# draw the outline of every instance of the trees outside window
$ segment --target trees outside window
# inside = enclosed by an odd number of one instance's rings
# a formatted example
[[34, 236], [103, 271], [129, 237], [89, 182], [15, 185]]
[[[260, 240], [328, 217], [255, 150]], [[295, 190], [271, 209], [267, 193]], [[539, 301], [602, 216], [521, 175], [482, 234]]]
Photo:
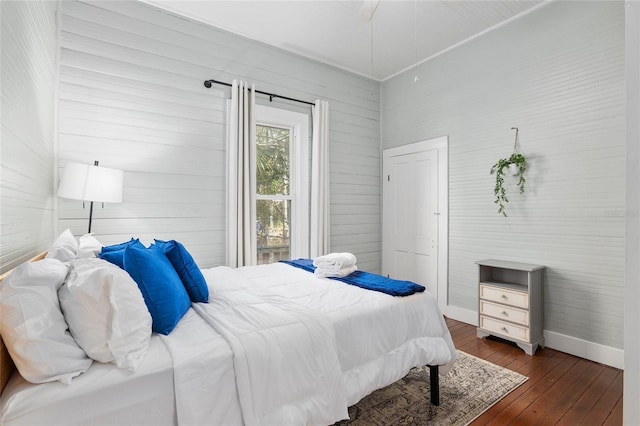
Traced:
[[272, 108], [262, 107], [258, 112], [258, 123], [256, 127], [256, 168], [255, 172], [256, 182], [255, 204], [256, 214], [256, 233], [257, 263], [262, 264], [295, 257], [308, 257], [308, 147], [308, 134], [305, 130], [308, 125], [308, 116]]
[[283, 259], [289, 259], [290, 247], [290, 213], [291, 207], [290, 184], [290, 157], [291, 133], [290, 129], [262, 125], [258, 125], [256, 131], [256, 208], [258, 264], [269, 263]]

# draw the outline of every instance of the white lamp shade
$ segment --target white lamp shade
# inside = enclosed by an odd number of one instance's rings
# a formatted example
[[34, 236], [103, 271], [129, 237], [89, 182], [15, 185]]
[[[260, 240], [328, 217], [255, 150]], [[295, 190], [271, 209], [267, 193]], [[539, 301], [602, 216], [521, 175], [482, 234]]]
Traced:
[[59, 197], [86, 201], [107, 202], [118, 203], [122, 202], [123, 184], [123, 171], [115, 169], [92, 165], [88, 165], [73, 163], [67, 163], [64, 170], [57, 193]]

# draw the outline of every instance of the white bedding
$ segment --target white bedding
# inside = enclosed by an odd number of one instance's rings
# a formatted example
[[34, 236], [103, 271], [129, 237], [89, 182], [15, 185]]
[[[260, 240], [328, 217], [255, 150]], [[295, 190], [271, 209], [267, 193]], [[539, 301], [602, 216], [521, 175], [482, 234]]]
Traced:
[[208, 325], [206, 321], [191, 308], [180, 321], [174, 330], [168, 335], [160, 335], [168, 349], [173, 361], [173, 375], [177, 424], [182, 426], [221, 425], [243, 425], [243, 418], [236, 388], [233, 364], [233, 353], [223, 337]]
[[165, 346], [158, 335], [152, 335], [148, 352], [134, 374], [111, 364], [94, 362], [88, 371], [75, 378], [69, 386], [56, 381], [42, 384], [32, 384], [23, 379], [19, 374], [14, 373], [4, 390], [0, 399], [1, 416], [0, 422], [3, 426], [18, 425], [93, 425], [108, 424], [161, 426], [175, 423], [175, 408], [173, 390], [173, 378], [171, 358]]
[[194, 310], [190, 309], [169, 336], [153, 335], [146, 355], [134, 374], [113, 364], [94, 362], [88, 371], [74, 379], [70, 385], [54, 382], [37, 385], [27, 382], [18, 374], [14, 374], [0, 397], [0, 424], [4, 426], [17, 425], [148, 425], [152, 426], [175, 425], [200, 425], [204, 424], [227, 425], [242, 425], [242, 416], [235, 387], [235, 380], [232, 361], [233, 354], [223, 338], [208, 325]]
[[332, 325], [325, 316], [297, 305], [264, 289], [259, 294], [253, 291], [251, 282], [233, 269], [226, 267], [218, 267], [203, 272], [209, 284], [210, 298], [208, 304], [200, 303], [194, 305], [196, 311], [223, 335], [233, 350], [236, 381], [245, 424], [250, 425], [277, 425], [330, 424], [348, 417], [347, 406], [342, 387], [341, 373]]
[[264, 292], [266, 300], [274, 293], [305, 307], [327, 315], [335, 329], [338, 352], [348, 405], [352, 405], [373, 391], [390, 384], [407, 374], [412, 367], [423, 365], [440, 365], [440, 374], [446, 374], [456, 359], [456, 351], [446, 324], [434, 297], [428, 292], [418, 293], [404, 297], [395, 297], [373, 291], [367, 291], [339, 281], [317, 277], [312, 273], [281, 263], [236, 269], [236, 273], [248, 279], [250, 290], [256, 293]]
[[394, 382], [418, 365], [441, 365], [440, 372], [446, 373], [455, 360], [456, 352], [444, 320], [433, 297], [427, 292], [399, 298], [330, 280], [282, 263], [233, 269], [219, 267], [203, 271], [209, 285], [210, 304], [194, 304], [169, 337], [153, 334], [147, 356], [134, 374], [113, 365], [95, 362], [91, 368], [67, 386], [57, 382], [32, 385], [15, 373], [0, 398], [0, 424], [124, 424], [139, 425], [329, 424], [346, 417], [346, 408], [373, 391]]

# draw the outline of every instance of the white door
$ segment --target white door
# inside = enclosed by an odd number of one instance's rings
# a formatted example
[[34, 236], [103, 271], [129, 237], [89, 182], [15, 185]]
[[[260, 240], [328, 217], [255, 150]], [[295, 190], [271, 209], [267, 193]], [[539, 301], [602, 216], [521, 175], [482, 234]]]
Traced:
[[[383, 154], [383, 256], [382, 273], [392, 278], [413, 281], [425, 287], [444, 304], [446, 292], [446, 279], [444, 283], [444, 289], [439, 288], [442, 281], [439, 276], [441, 250], [440, 243], [441, 220], [447, 221], [442, 215], [440, 203], [447, 198], [441, 196], [440, 191], [446, 192], [446, 187], [442, 188], [440, 180], [442, 174], [440, 169], [444, 159], [440, 157], [447, 152], [424, 142], [386, 150]], [[440, 271], [446, 274], [446, 258], [444, 271]], [[439, 297], [440, 290], [444, 293]]]

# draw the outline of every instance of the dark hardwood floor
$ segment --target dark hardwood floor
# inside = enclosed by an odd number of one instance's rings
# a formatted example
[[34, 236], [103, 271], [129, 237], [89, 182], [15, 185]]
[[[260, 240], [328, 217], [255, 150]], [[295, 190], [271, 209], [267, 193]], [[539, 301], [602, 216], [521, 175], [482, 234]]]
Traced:
[[527, 355], [513, 343], [496, 339], [492, 337], [482, 339], [476, 338], [476, 327], [447, 318], [447, 323], [457, 349], [520, 373], [526, 376], [530, 379], [500, 401], [471, 424], [476, 425], [622, 425], [623, 371], [548, 348], [538, 349], [534, 356]]

